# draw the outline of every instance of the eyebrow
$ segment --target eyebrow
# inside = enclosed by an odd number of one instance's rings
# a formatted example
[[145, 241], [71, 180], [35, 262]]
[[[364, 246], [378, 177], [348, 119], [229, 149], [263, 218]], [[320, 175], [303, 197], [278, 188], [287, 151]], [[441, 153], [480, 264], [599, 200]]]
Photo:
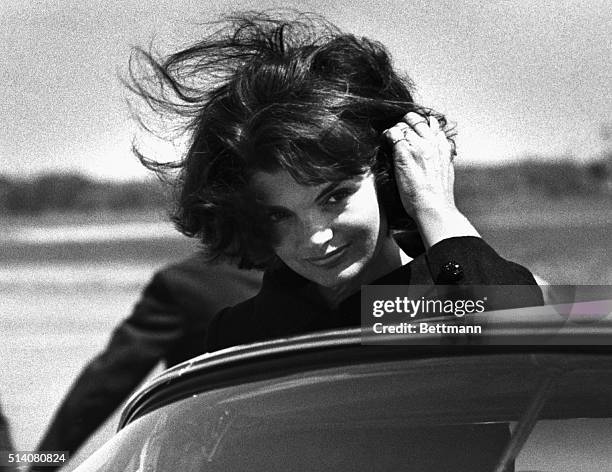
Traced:
[[340, 184], [344, 183], [342, 182], [333, 182], [324, 187], [322, 190], [317, 196], [315, 199], [315, 202], [319, 202], [324, 199], [327, 195], [337, 188]]
[[[348, 182], [352, 182], [352, 179], [336, 182], [332, 182], [325, 186], [319, 193], [315, 198], [314, 202], [318, 203], [326, 197], [330, 193], [335, 190], [339, 186]], [[265, 200], [265, 198], [261, 198], [256, 195], [256, 201], [260, 204], [271, 210], [286, 210], [286, 208], [282, 205], [268, 204]]]
[[[343, 182], [332, 182], [324, 187], [315, 198], [315, 202], [318, 203], [323, 199]], [[287, 209], [284, 206], [280, 205], [267, 204], [265, 201], [259, 198], [256, 198], [257, 201], [265, 206], [269, 209], [276, 210], [283, 210]]]

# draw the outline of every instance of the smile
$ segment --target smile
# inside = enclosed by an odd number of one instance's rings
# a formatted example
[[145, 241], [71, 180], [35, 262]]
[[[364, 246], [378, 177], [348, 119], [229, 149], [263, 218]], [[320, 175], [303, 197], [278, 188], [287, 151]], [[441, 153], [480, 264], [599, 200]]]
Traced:
[[329, 268], [334, 266], [338, 264], [342, 259], [348, 249], [349, 245], [347, 244], [321, 257], [317, 257], [307, 258], [306, 261], [318, 267], [322, 267]]

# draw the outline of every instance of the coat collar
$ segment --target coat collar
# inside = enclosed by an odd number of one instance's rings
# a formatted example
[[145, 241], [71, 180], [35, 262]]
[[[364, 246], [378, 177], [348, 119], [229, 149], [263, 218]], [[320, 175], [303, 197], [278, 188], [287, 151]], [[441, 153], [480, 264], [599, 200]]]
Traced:
[[[255, 318], [262, 320], [268, 320], [270, 324], [268, 328], [276, 335], [284, 336], [322, 329], [330, 329], [349, 326], [358, 326], [360, 322], [361, 295], [359, 291], [345, 300], [335, 309], [329, 308], [325, 301], [319, 294], [314, 283], [294, 272], [277, 258], [265, 272], [261, 290], [255, 298]], [[429, 285], [433, 284], [423, 252], [409, 263], [374, 281], [371, 285], [393, 285], [416, 284]]]

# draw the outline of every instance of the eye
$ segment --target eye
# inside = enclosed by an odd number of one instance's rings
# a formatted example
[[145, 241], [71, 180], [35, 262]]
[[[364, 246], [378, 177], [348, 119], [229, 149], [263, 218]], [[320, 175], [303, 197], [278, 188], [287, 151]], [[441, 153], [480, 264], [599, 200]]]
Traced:
[[335, 204], [339, 204], [345, 202], [347, 198], [351, 196], [354, 192], [354, 190], [349, 188], [342, 188], [336, 190], [329, 195], [325, 203], [334, 205]]
[[274, 223], [278, 223], [286, 220], [290, 218], [291, 217], [291, 213], [285, 210], [277, 209], [273, 210], [269, 210], [267, 214], [269, 219]]

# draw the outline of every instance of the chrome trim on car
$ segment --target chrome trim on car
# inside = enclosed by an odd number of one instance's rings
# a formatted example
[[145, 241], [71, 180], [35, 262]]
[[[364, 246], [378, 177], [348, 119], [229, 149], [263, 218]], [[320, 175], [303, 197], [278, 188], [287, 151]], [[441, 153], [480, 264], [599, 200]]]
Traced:
[[361, 344], [363, 334], [361, 328], [351, 328], [342, 330], [321, 332], [293, 337], [276, 339], [267, 341], [232, 347], [210, 353], [204, 354], [177, 365], [163, 372], [133, 394], [125, 405], [121, 416], [120, 425], [124, 425], [124, 420], [131, 410], [147, 395], [161, 386], [181, 377], [187, 373], [192, 374], [206, 370], [225, 366], [254, 359], [260, 359], [270, 356], [284, 355], [294, 352], [303, 352], [314, 349], [320, 350], [343, 346], [357, 345]]

